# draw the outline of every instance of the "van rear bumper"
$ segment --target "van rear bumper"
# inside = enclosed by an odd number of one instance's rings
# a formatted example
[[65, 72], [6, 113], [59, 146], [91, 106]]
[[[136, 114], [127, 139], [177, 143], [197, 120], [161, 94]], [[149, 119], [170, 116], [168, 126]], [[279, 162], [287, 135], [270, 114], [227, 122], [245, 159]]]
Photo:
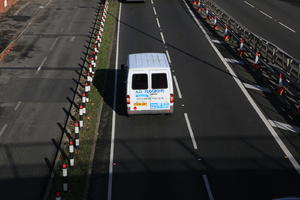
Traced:
[[165, 110], [139, 110], [135, 111], [133, 110], [129, 110], [129, 107], [127, 111], [128, 115], [134, 115], [149, 114], [172, 114], [174, 110], [172, 105], [170, 108], [171, 109]]

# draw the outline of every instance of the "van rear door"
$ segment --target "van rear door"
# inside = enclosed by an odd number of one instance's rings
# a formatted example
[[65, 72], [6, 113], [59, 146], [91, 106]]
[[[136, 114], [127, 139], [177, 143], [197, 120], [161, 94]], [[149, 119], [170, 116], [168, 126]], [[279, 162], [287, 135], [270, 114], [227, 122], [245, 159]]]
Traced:
[[169, 80], [168, 75], [166, 71], [152, 71], [150, 75], [151, 77], [151, 89], [147, 90], [150, 96], [150, 110], [170, 110], [170, 88], [168, 78]]
[[131, 80], [131, 88], [128, 88], [130, 99], [130, 110], [134, 111], [149, 110], [150, 110], [150, 104], [151, 96], [147, 92], [150, 84], [148, 73], [134, 73], [130, 75], [132, 76]]

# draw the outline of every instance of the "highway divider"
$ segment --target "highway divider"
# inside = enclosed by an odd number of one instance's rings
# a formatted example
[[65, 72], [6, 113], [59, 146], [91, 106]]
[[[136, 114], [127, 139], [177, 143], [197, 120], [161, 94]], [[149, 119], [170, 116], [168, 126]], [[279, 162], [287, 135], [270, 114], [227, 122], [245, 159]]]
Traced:
[[[299, 117], [300, 97], [300, 62], [275, 45], [261, 37], [258, 36], [250, 31], [245, 27], [220, 8], [211, 0], [185, 0], [188, 4], [196, 16], [204, 21], [209, 28], [215, 33], [218, 38], [222, 38], [223, 42], [229, 47], [242, 59], [248, 64], [251, 65], [252, 72], [258, 74], [269, 82], [269, 87], [282, 103], [289, 115], [295, 117]], [[280, 86], [278, 85], [280, 81]]]
[[[76, 90], [74, 92], [74, 97], [71, 105], [61, 141], [58, 147], [58, 151], [54, 165], [51, 171], [51, 175], [43, 200], [52, 199], [60, 200], [69, 199], [86, 199], [89, 182], [89, 173], [93, 159], [93, 149], [97, 139], [96, 135], [102, 104], [100, 94], [95, 87], [95, 71], [100, 68], [99, 64], [108, 64], [104, 59], [108, 59], [110, 49], [101, 48], [103, 41], [111, 45], [112, 41], [113, 30], [107, 30], [106, 34], [107, 38], [103, 38], [106, 23], [109, 29], [114, 29], [115, 18], [111, 17], [108, 21], [108, 11], [111, 4], [113, 5], [113, 12], [116, 12], [118, 1], [101, 0], [96, 10], [95, 20], [92, 27], [85, 55], [81, 69]], [[104, 60], [99, 60], [100, 57]]]

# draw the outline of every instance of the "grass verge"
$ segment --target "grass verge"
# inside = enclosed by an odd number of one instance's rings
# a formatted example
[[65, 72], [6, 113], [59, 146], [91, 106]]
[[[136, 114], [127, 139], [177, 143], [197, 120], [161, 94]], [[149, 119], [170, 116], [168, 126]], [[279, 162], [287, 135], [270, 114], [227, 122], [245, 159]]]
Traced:
[[[80, 148], [76, 150], [74, 155], [75, 161], [75, 167], [69, 170], [69, 176], [68, 180], [69, 188], [69, 192], [63, 194], [63, 199], [81, 200], [85, 198], [85, 191], [87, 183], [88, 173], [90, 166], [90, 158], [93, 151], [93, 145], [96, 141], [95, 140], [95, 136], [98, 130], [98, 123], [99, 117], [101, 113], [103, 103], [103, 99], [97, 88], [102, 88], [106, 86], [100, 84], [105, 84], [106, 80], [98, 80], [99, 78], [96, 73], [94, 78], [93, 85], [89, 94], [89, 98], [90, 100], [86, 107], [87, 113], [84, 118], [84, 128], [80, 130]], [[119, 2], [116, 0], [109, 0], [109, 9], [105, 24], [105, 26], [101, 45], [98, 57], [97, 64], [95, 71], [100, 70], [107, 69], [109, 66], [114, 37], [115, 28], [116, 24], [116, 20], [113, 16], [117, 16]], [[51, 191], [52, 191], [48, 199], [55, 199], [54, 195], [55, 191], [62, 191], [62, 179], [60, 175], [59, 165], [57, 169], [56, 167], [57, 174], [55, 175]], [[106, 79], [105, 74], [101, 76], [101, 79]], [[81, 79], [81, 83], [83, 83], [85, 79]], [[72, 130], [74, 129], [70, 128]]]

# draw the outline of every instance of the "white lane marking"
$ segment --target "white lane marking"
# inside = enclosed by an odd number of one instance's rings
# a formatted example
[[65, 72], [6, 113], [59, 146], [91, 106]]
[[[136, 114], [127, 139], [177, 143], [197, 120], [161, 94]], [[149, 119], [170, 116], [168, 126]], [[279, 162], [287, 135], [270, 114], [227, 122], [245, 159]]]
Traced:
[[2, 136], [6, 129], [8, 125], [7, 124], [3, 124], [5, 125], [1, 128], [0, 133], [0, 138]]
[[159, 28], [161, 28], [160, 23], [158, 18], [156, 16], [156, 21]]
[[269, 120], [269, 122], [273, 127], [277, 127], [277, 128], [286, 130], [296, 133], [300, 133], [300, 127], [294, 126], [293, 126], [289, 124], [284, 123], [272, 120]]
[[70, 42], [73, 42], [74, 41], [76, 37], [74, 36], [73, 35], [70, 39]]
[[258, 11], [267, 17], [271, 19], [272, 19], [272, 17], [266, 13], [261, 10]]
[[156, 16], [157, 14], [155, 7], [153, 5], [153, 11]]
[[213, 43], [222, 44], [225, 42], [218, 40], [212, 40]]
[[204, 182], [209, 198], [209, 200], [214, 200], [214, 199], [210, 186], [208, 179], [206, 174], [204, 174], [202, 175]]
[[170, 64], [171, 64], [171, 61], [170, 56], [168, 50], [166, 50], [166, 54]]
[[58, 40], [58, 37], [56, 37], [54, 41], [50, 47], [49, 50], [52, 51]]
[[268, 93], [271, 93], [271, 90], [269, 88], [258, 86], [260, 85], [253, 85], [245, 83], [244, 84], [244, 85], [246, 88], [260, 91]]
[[291, 31], [295, 33], [296, 31], [286, 25], [281, 22], [278, 22], [279, 24]]
[[18, 9], [14, 14], [14, 15], [18, 15], [21, 10], [22, 10], [30, 4], [30, 1], [28, 1], [28, 2]]
[[110, 155], [109, 170], [108, 191], [108, 195], [107, 200], [111, 200], [112, 198], [112, 190], [113, 172], [113, 168], [114, 152], [115, 132], [116, 112], [116, 106], [117, 86], [117, 80], [118, 76], [117, 71], [118, 67], [119, 49], [119, 45], [120, 25], [120, 21], [122, 9], [122, 3], [120, 3], [119, 8], [118, 22], [117, 31], [116, 51], [115, 64], [115, 74], [114, 91], [113, 110], [112, 123], [111, 140]]
[[20, 106], [22, 102], [20, 100], [16, 105], [14, 109], [15, 112]]
[[153, 0], [151, 0], [151, 4], [154, 4]]
[[209, 43], [215, 51], [218, 56], [226, 67], [229, 72], [246, 97], [253, 108], [264, 123], [271, 134], [277, 143], [291, 163], [299, 175], [300, 175], [300, 166], [299, 164], [294, 157], [280, 138], [275, 130], [268, 121], [267, 119], [262, 112], [258, 107], [242, 83], [237, 77], [237, 76], [234, 71], [233, 71], [220, 52], [216, 47], [211, 41], [208, 35], [195, 16], [185, 1], [186, 0], [182, 0], [196, 23], [201, 30], [204, 34]]
[[161, 37], [164, 44], [165, 44], [165, 41], [164, 36], [162, 32], [160, 32]]
[[255, 6], [246, 1], [243, 2], [245, 3], [253, 8], [255, 8]]
[[242, 64], [244, 64], [244, 62], [240, 60], [238, 60], [231, 58], [224, 58], [225, 61], [229, 63]]
[[184, 115], [187, 125], [189, 132], [192, 142], [194, 149], [197, 149], [197, 145], [195, 139], [193, 131], [189, 120], [188, 115], [187, 113], [184, 113]]
[[182, 95], [180, 90], [179, 85], [178, 83], [175, 75], [173, 75], [173, 77], [177, 91], [179, 99], [182, 99]]
[[47, 55], [43, 60], [39, 67], [38, 66], [37, 72], [40, 71], [47, 59]]

